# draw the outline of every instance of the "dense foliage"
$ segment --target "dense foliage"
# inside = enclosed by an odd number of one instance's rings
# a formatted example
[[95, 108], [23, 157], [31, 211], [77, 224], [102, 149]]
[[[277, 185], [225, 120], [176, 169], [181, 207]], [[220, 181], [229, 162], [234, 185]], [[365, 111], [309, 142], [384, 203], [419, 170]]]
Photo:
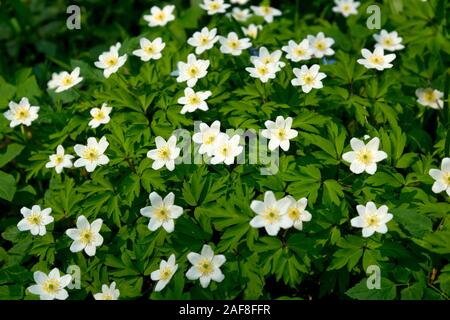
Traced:
[[[379, 72], [357, 63], [363, 48], [374, 48], [373, 35], [381, 31], [368, 29], [366, 8], [376, 1], [362, 1], [357, 15], [344, 16], [332, 10], [333, 1], [271, 1], [283, 13], [270, 24], [257, 15], [242, 23], [223, 14], [207, 15], [197, 1], [173, 1], [175, 19], [161, 27], [149, 27], [143, 17], [154, 4], [161, 7], [169, 3], [156, 1], [77, 1], [81, 9], [81, 30], [66, 28], [68, 2], [62, 1], [2, 1], [0, 8], [0, 112], [7, 112], [9, 103], [27, 97], [32, 105], [40, 107], [37, 119], [29, 126], [10, 127], [10, 121], [0, 114], [0, 299], [40, 299], [25, 289], [34, 284], [33, 271], [48, 272], [56, 267], [64, 274], [71, 264], [81, 267], [81, 288], [68, 290], [70, 299], [88, 299], [115, 280], [121, 299], [266, 299], [289, 298], [314, 299], [448, 299], [450, 295], [450, 198], [446, 192], [433, 193], [430, 169], [441, 169], [441, 160], [450, 155], [449, 105], [448, 101], [450, 44], [446, 27], [448, 1], [390, 0], [375, 3], [381, 8], [381, 29], [399, 32], [405, 48], [397, 52], [392, 67]], [[174, 170], [152, 168], [153, 161], [146, 153], [155, 148], [155, 137], [169, 138], [174, 130], [182, 128], [194, 133], [194, 121], [221, 122], [221, 128], [265, 130], [265, 122], [280, 116], [293, 118], [292, 128], [299, 134], [290, 141], [289, 151], [280, 150], [279, 171], [273, 175], [261, 175], [261, 164], [176, 164]], [[241, 27], [250, 23], [264, 25], [250, 47], [237, 56], [222, 53], [218, 44], [198, 56], [210, 61], [208, 73], [194, 88], [213, 93], [207, 100], [209, 110], [182, 114], [178, 101], [187, 86], [171, 73], [195, 50], [186, 40], [206, 26], [224, 36], [233, 31], [244, 38]], [[249, 75], [250, 59], [262, 45], [272, 52], [286, 46], [290, 40], [298, 41], [321, 32], [335, 40], [332, 57], [295, 62], [280, 58], [287, 64], [266, 84]], [[250, 221], [257, 215], [250, 206], [253, 200], [262, 200], [266, 191], [273, 191], [278, 199], [291, 194], [296, 200], [306, 197], [312, 218], [300, 231], [292, 227], [270, 237], [264, 229], [251, 228]], [[45, 165], [60, 144], [68, 154], [76, 155], [75, 144], [85, 145], [88, 138], [105, 136], [109, 144], [105, 152], [110, 161], [89, 173], [85, 168], [65, 168], [60, 174]], [[375, 174], [354, 174], [341, 156], [350, 149], [351, 138], [378, 137], [387, 158], [379, 163]], [[191, 265], [186, 256], [191, 252], [200, 252], [205, 243], [227, 259], [221, 268], [225, 278], [206, 287], [185, 277]], [[183, 208], [183, 213], [175, 222], [175, 230], [169, 234], [163, 227], [150, 232], [147, 218], [139, 210], [150, 205], [149, 194], [154, 191], [163, 197], [173, 191], [176, 205]], [[91, 222], [101, 217], [103, 242], [94, 255], [69, 250], [73, 241], [66, 233], [82, 214]], [[360, 229], [353, 227], [349, 221], [358, 215], [356, 207], [370, 202], [387, 206], [393, 217], [386, 233], [363, 237]], [[43, 237], [18, 229], [22, 207], [51, 208], [54, 221], [47, 225]], [[306, 92], [291, 83], [294, 68], [315, 63], [325, 75], [322, 88]], [[93, 63], [116, 42], [121, 42], [120, 54], [128, 54], [126, 64], [108, 78]], [[150, 274], [174, 253], [179, 268], [164, 290], [155, 293]], [[54, 72], [70, 71], [79, 66], [82, 83], [59, 94], [46, 87]], [[160, 59], [143, 62], [134, 53], [142, 36], [152, 40], [160, 36], [166, 45]], [[430, 87], [444, 92], [442, 109], [433, 109], [417, 102], [416, 89]], [[112, 108], [109, 123], [93, 128], [89, 126], [90, 110], [105, 103]], [[381, 289], [366, 288], [367, 270], [370, 265], [380, 266]]]

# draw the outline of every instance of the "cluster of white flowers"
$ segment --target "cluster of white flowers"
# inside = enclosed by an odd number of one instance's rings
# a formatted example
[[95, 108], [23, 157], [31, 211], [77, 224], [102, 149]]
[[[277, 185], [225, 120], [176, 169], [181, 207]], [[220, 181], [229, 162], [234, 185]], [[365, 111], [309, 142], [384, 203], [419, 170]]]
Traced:
[[332, 8], [333, 12], [341, 13], [344, 17], [347, 17], [351, 15], [355, 15], [358, 13], [357, 9], [360, 5], [360, 2], [352, 0], [334, 0], [335, 4], [336, 5]]
[[285, 63], [280, 61], [281, 56], [282, 54], [281, 50], [277, 50], [272, 53], [269, 52], [267, 48], [261, 47], [259, 50], [259, 55], [250, 57], [254, 66], [245, 68], [250, 74], [251, 77], [258, 78], [261, 82], [265, 83], [270, 79], [275, 79], [277, 72], [281, 70], [285, 65]]

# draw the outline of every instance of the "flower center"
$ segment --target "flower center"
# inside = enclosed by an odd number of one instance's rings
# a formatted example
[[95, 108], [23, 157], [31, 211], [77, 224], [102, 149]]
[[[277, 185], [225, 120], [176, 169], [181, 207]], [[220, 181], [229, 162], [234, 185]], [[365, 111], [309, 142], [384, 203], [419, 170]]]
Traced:
[[41, 215], [38, 213], [32, 212], [28, 217], [27, 219], [30, 224], [39, 225], [41, 224], [42, 218], [41, 220]]
[[80, 241], [84, 244], [86, 245], [92, 242], [94, 237], [94, 236], [91, 230], [89, 229], [85, 229], [81, 232], [80, 237]]
[[155, 19], [161, 21], [163, 21], [165, 19], [165, 15], [164, 12], [160, 11], [162, 12], [158, 12], [160, 13], [156, 14]]
[[159, 149], [158, 150], [158, 155], [160, 159], [170, 159], [170, 155], [171, 155], [170, 149], [166, 146], [164, 146]]
[[299, 56], [304, 55], [305, 53], [305, 51], [303, 49], [299, 48], [298, 47], [295, 51], [295, 54]]
[[207, 36], [201, 36], [199, 40], [200, 44], [204, 46], [205, 44], [206, 46], [209, 42], [209, 40]]
[[150, 55], [155, 53], [155, 51], [156, 51], [154, 46], [153, 45], [149, 45], [145, 47], [144, 50], [147, 54], [151, 54]]
[[189, 104], [194, 105], [200, 104], [201, 100], [197, 94], [193, 94], [195, 95], [191, 95], [188, 99]]
[[378, 226], [379, 224], [379, 220], [377, 216], [375, 215], [371, 215], [367, 217], [366, 216], [366, 220], [367, 226]]
[[166, 267], [160, 271], [160, 280], [167, 280], [171, 277], [172, 273], [172, 272], [171, 268], [167, 267]]
[[106, 64], [110, 67], [115, 66], [117, 64], [118, 60], [119, 59], [115, 57], [111, 57], [106, 60]]
[[163, 206], [155, 211], [155, 217], [160, 220], [165, 221], [169, 219], [169, 210], [165, 207]]
[[450, 172], [445, 172], [447, 173], [444, 173], [442, 178], [444, 185], [450, 186]]
[[430, 103], [435, 101], [436, 100], [436, 96], [432, 90], [430, 90], [425, 92], [424, 97], [427, 102], [431, 102]]
[[67, 76], [62, 79], [62, 84], [66, 86], [71, 85], [73, 82], [73, 80], [71, 76]]
[[16, 112], [16, 119], [19, 120], [24, 120], [29, 117], [30, 113], [28, 109], [29, 108], [24, 107], [20, 107]]
[[204, 135], [203, 138], [203, 144], [207, 144], [210, 145], [214, 143], [216, 136], [213, 134], [207, 134], [209, 135]]
[[374, 55], [375, 56], [370, 57], [370, 59], [369, 59], [372, 63], [377, 64], [382, 64], [384, 62], [384, 58], [382, 56], [378, 56]]
[[51, 294], [55, 294], [60, 288], [60, 285], [58, 280], [53, 278], [49, 279], [47, 279], [42, 285], [43, 290], [47, 293]]
[[299, 219], [301, 215], [300, 211], [296, 208], [294, 207], [292, 207], [288, 209], [288, 216], [291, 220], [295, 220], [294, 221]]
[[276, 208], [269, 208], [264, 212], [263, 216], [266, 221], [270, 224], [278, 222], [280, 219], [280, 213], [278, 209]]
[[220, 4], [216, 2], [211, 2], [209, 6], [210, 10], [219, 10], [221, 6], [220, 5]]
[[93, 148], [86, 148], [85, 152], [84, 150], [83, 158], [91, 162], [98, 160], [99, 156], [100, 156], [97, 150]]
[[103, 295], [103, 300], [112, 300], [113, 299], [112, 295], [106, 293], [104, 294]]
[[344, 4], [342, 7], [342, 11], [345, 12], [349, 12], [351, 10], [351, 6], [348, 4]]
[[364, 150], [359, 151], [357, 155], [357, 160], [362, 163], [366, 165], [367, 165], [372, 162], [373, 156], [372, 157], [372, 152], [366, 149], [362, 149]]
[[310, 85], [312, 85], [314, 82], [314, 76], [313, 78], [311, 74], [305, 74], [307, 75], [303, 76], [303, 81], [304, 79], [305, 84]]
[[263, 6], [262, 5], [261, 10], [264, 15], [266, 15], [270, 14], [272, 10], [271, 9], [271, 8], [267, 6]]
[[278, 134], [276, 134], [279, 139], [282, 140], [280, 139], [285, 139], [286, 137], [286, 130], [283, 128], [278, 128], [277, 133]]
[[56, 155], [55, 159], [55, 163], [57, 164], [61, 164], [62, 163], [64, 159], [62, 155]]
[[103, 120], [105, 117], [105, 115], [103, 111], [100, 110], [95, 114], [94, 119], [98, 121]]
[[226, 157], [230, 154], [231, 150], [231, 148], [226, 144], [224, 144], [221, 148], [220, 153], [225, 157]]
[[268, 68], [266, 66], [262, 66], [258, 68], [258, 72], [259, 74], [264, 75], [268, 74]]
[[213, 271], [213, 267], [211, 261], [207, 259], [202, 259], [198, 264], [198, 268], [200, 273], [203, 275], [208, 275], [212, 273]]
[[393, 42], [392, 38], [388, 37], [390, 38], [386, 38], [384, 39], [384, 43], [386, 46], [390, 46], [394, 43]]
[[188, 73], [190, 77], [196, 77], [198, 75], [199, 71], [197, 67], [195, 66], [193, 66], [188, 69]]
[[235, 40], [231, 40], [230, 42], [229, 40], [229, 47], [231, 47], [233, 49], [238, 49], [239, 45], [239, 41]]
[[326, 49], [326, 45], [324, 41], [319, 40], [319, 42], [318, 40], [315, 44], [315, 46], [318, 50], [322, 51]]

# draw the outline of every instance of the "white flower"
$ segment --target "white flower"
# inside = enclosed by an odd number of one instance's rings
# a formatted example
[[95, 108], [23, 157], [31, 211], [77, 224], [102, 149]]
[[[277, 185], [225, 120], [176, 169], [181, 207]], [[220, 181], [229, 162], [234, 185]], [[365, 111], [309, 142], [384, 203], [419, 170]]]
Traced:
[[242, 153], [243, 147], [239, 145], [240, 139], [240, 135], [234, 135], [231, 139], [228, 135], [224, 134], [217, 137], [217, 141], [213, 153], [213, 157], [211, 160], [211, 164], [215, 164], [224, 163], [227, 165], [231, 165], [234, 161], [235, 157]]
[[446, 191], [447, 195], [450, 196], [450, 158], [447, 157], [442, 160], [441, 166], [441, 170], [435, 169], [430, 169], [429, 174], [435, 181], [432, 187], [432, 191], [435, 193], [439, 193], [443, 191]]
[[231, 0], [231, 3], [234, 4], [244, 5], [250, 0]]
[[192, 37], [187, 40], [187, 43], [192, 46], [195, 47], [195, 52], [198, 56], [199, 55], [205, 51], [211, 49], [214, 45], [219, 39], [219, 36], [215, 35], [217, 34], [217, 30], [218, 29], [214, 28], [210, 30], [206, 27], [205, 27], [199, 32], [195, 32], [192, 36]]
[[212, 95], [211, 91], [202, 91], [196, 92], [191, 88], [187, 87], [184, 91], [184, 96], [178, 99], [178, 103], [184, 105], [180, 113], [184, 114], [187, 112], [193, 112], [199, 109], [204, 111], [208, 111], [208, 104], [204, 101]]
[[151, 218], [149, 222], [148, 227], [150, 231], [154, 231], [162, 226], [168, 233], [174, 232], [174, 220], [181, 216], [183, 212], [183, 208], [174, 204], [175, 195], [171, 192], [163, 199], [156, 192], [152, 192], [149, 196], [151, 204], [151, 206], [145, 207], [140, 210], [141, 215]]
[[178, 72], [179, 74], [177, 78], [177, 82], [182, 82], [187, 81], [187, 86], [194, 87], [198, 80], [206, 76], [207, 74], [207, 70], [210, 64], [209, 60], [205, 60], [199, 59], [198, 60], [194, 54], [189, 54], [188, 59], [186, 63], [182, 62], [177, 62]]
[[64, 288], [70, 283], [72, 279], [71, 275], [65, 275], [61, 277], [58, 269], [54, 268], [48, 275], [40, 271], [34, 272], [33, 277], [36, 283], [36, 284], [29, 287], [26, 289], [31, 293], [40, 296], [40, 300], [64, 300], [68, 298], [68, 292]]
[[155, 291], [158, 292], [164, 289], [164, 287], [168, 284], [178, 268], [178, 264], [175, 264], [175, 256], [173, 253], [168, 259], [167, 261], [163, 260], [161, 260], [159, 269], [151, 273], [151, 279], [154, 281], [158, 281], [155, 287]]
[[322, 58], [323, 56], [327, 56], [332, 55], [336, 52], [330, 47], [335, 43], [334, 39], [325, 37], [324, 33], [323, 32], [319, 32], [316, 36], [310, 35], [306, 36], [309, 42], [310, 47], [313, 51], [313, 55], [317, 58]]
[[444, 106], [442, 98], [444, 94], [440, 91], [432, 88], [420, 88], [415, 91], [415, 93], [417, 97], [417, 102], [422, 105], [430, 107], [434, 109], [443, 109]]
[[366, 206], [362, 205], [357, 205], [357, 211], [359, 215], [351, 220], [351, 224], [353, 227], [362, 228], [362, 233], [363, 237], [369, 237], [376, 232], [384, 234], [389, 230], [386, 225], [393, 217], [392, 213], [388, 213], [388, 208], [386, 205], [382, 205], [377, 209], [375, 204], [372, 202], [368, 202]]
[[362, 55], [364, 59], [358, 59], [357, 62], [362, 65], [368, 69], [376, 69], [379, 71], [381, 71], [388, 68], [392, 68], [393, 65], [390, 63], [396, 58], [396, 54], [390, 54], [384, 55], [384, 51], [382, 47], [376, 47], [373, 52], [373, 53], [366, 49], [365, 48], [361, 50]]
[[30, 126], [32, 121], [36, 120], [38, 117], [38, 112], [40, 108], [37, 106], [31, 106], [27, 97], [23, 97], [18, 104], [12, 101], [9, 102], [9, 109], [4, 114], [5, 118], [9, 120], [11, 128], [16, 126], [22, 124], [26, 126]]
[[302, 230], [303, 228], [303, 222], [307, 222], [311, 220], [312, 216], [306, 209], [305, 211], [307, 204], [307, 199], [305, 198], [301, 198], [300, 200], [296, 201], [294, 197], [290, 196], [286, 196], [290, 201], [290, 205], [287, 211], [287, 216], [293, 223], [293, 227], [298, 230]]
[[298, 131], [291, 129], [293, 119], [290, 116], [285, 119], [281, 116], [277, 116], [276, 121], [274, 122], [269, 120], [265, 122], [266, 129], [264, 129], [261, 133], [263, 137], [270, 139], [269, 144], [269, 149], [272, 151], [279, 147], [285, 151], [288, 151], [290, 146], [290, 140], [298, 136]]
[[77, 167], [85, 167], [88, 172], [94, 171], [97, 166], [106, 165], [109, 161], [109, 159], [104, 153], [107, 148], [110, 145], [104, 136], [97, 142], [96, 138], [92, 137], [88, 138], [86, 146], [78, 144], [74, 146], [74, 150], [80, 158], [75, 161], [74, 166]]
[[255, 64], [256, 60], [268, 65], [270, 64], [274, 66], [276, 72], [280, 71], [285, 65], [285, 63], [281, 61], [280, 61], [282, 54], [281, 50], [277, 50], [271, 53], [269, 52], [267, 48], [263, 47], [262, 46], [259, 50], [259, 55], [257, 56], [251, 56], [250, 58], [251, 62]]
[[20, 211], [24, 218], [19, 222], [17, 226], [20, 231], [30, 231], [32, 235], [38, 235], [42, 236], [46, 234], [46, 228], [45, 226], [53, 222], [54, 218], [50, 214], [52, 210], [51, 208], [47, 208], [42, 210], [39, 205], [33, 205], [31, 209], [25, 208], [27, 207], [22, 207]]
[[66, 155], [64, 149], [62, 145], [58, 145], [56, 150], [56, 154], [50, 155], [49, 158], [50, 161], [44, 166], [47, 168], [55, 168], [56, 173], [59, 174], [62, 172], [63, 168], [71, 168], [73, 165], [71, 159], [75, 158], [74, 157], [73, 155]]
[[208, 287], [211, 281], [222, 282], [225, 277], [220, 269], [220, 268], [226, 261], [225, 255], [214, 255], [212, 248], [208, 245], [204, 245], [200, 254], [191, 252], [187, 255], [188, 260], [191, 262], [192, 266], [186, 273], [186, 277], [190, 280], [195, 280], [200, 279], [201, 286], [204, 288]]
[[161, 58], [162, 56], [161, 51], [165, 48], [165, 44], [160, 37], [158, 37], [151, 41], [146, 38], [141, 38], [140, 41], [140, 49], [136, 50], [133, 51], [133, 55], [140, 57], [142, 61], [146, 62], [152, 59], [157, 60]]
[[103, 237], [99, 234], [103, 221], [99, 218], [90, 223], [88, 221], [84, 215], [82, 215], [77, 218], [76, 227], [78, 228], [73, 228], [66, 230], [66, 234], [74, 241], [70, 247], [70, 252], [79, 252], [84, 250], [88, 256], [94, 256], [96, 252], [96, 247], [103, 245]]
[[259, 29], [260, 30], [262, 30], [262, 26], [260, 25], [251, 24], [246, 28], [247, 27], [243, 27], [241, 28], [244, 34], [245, 35], [249, 37], [254, 39], [257, 37]]
[[254, 78], [258, 78], [261, 82], [266, 83], [270, 79], [275, 79], [276, 77], [276, 72], [275, 65], [273, 64], [266, 64], [258, 60], [257, 60], [252, 63], [254, 63], [254, 67], [246, 67], [246, 71], [250, 72], [250, 76]]
[[204, 123], [200, 123], [199, 127], [200, 131], [193, 134], [193, 140], [194, 142], [201, 145], [199, 149], [199, 154], [205, 154], [205, 152], [208, 156], [212, 156], [215, 150], [216, 144], [220, 136], [225, 135], [225, 133], [220, 132], [220, 121], [217, 120], [212, 123], [210, 127]]
[[52, 76], [51, 80], [48, 81], [47, 85], [48, 89], [52, 89], [50, 90], [56, 89], [59, 85], [60, 80], [59, 79], [62, 73], [62, 72], [58, 73], [52, 73]]
[[174, 135], [169, 138], [167, 142], [160, 136], [157, 136], [155, 139], [156, 149], [151, 150], [147, 152], [147, 157], [154, 160], [152, 167], [154, 170], [158, 170], [164, 166], [170, 171], [173, 171], [175, 167], [175, 159], [179, 156], [180, 152], [180, 148], [176, 147], [177, 139]]
[[231, 15], [236, 21], [243, 22], [247, 21], [251, 16], [250, 11], [249, 9], [241, 9], [237, 7], [233, 8]]
[[255, 13], [258, 16], [262, 16], [267, 23], [269, 23], [273, 22], [273, 18], [276, 16], [280, 16], [281, 15], [281, 11], [275, 8], [265, 5], [262, 5], [258, 6], [251, 6], [251, 8]]
[[309, 68], [305, 65], [301, 66], [301, 69], [295, 68], [292, 70], [297, 78], [291, 80], [291, 84], [294, 86], [302, 86], [303, 92], [308, 93], [313, 89], [318, 89], [323, 88], [322, 79], [326, 78], [326, 74], [319, 72], [320, 68], [319, 64], [314, 64]]
[[354, 173], [359, 174], [364, 172], [364, 171], [372, 175], [376, 172], [377, 168], [377, 163], [387, 158], [387, 154], [383, 151], [379, 151], [379, 145], [380, 141], [378, 137], [372, 138], [366, 145], [362, 140], [355, 138], [350, 139], [350, 144], [353, 150], [345, 153], [342, 156], [344, 160], [351, 163], [350, 170]]
[[381, 30], [380, 34], [374, 34], [373, 36], [377, 43], [374, 47], [380, 47], [384, 49], [385, 50], [391, 51], [395, 51], [403, 49], [405, 47], [401, 44], [402, 40], [402, 37], [399, 37], [397, 32], [395, 31], [389, 33], [385, 30]]
[[118, 300], [120, 293], [119, 289], [116, 289], [116, 283], [112, 282], [109, 287], [105, 284], [102, 285], [102, 292], [94, 294], [94, 299], [97, 300]]
[[298, 45], [295, 41], [291, 40], [289, 41], [287, 46], [283, 46], [281, 49], [287, 53], [286, 58], [294, 62], [297, 62], [303, 60], [307, 60], [311, 59], [313, 52], [313, 51], [310, 47], [309, 40], [305, 39], [301, 41]]
[[96, 128], [100, 125], [102, 124], [106, 124], [110, 121], [110, 117], [109, 115], [112, 109], [111, 107], [108, 107], [106, 103], [103, 103], [101, 107], [102, 108], [93, 108], [89, 111], [92, 117], [92, 120], [87, 124], [92, 128]]
[[251, 47], [251, 43], [249, 38], [245, 38], [239, 39], [236, 33], [234, 32], [230, 32], [227, 37], [219, 36], [219, 41], [221, 44], [220, 51], [225, 54], [230, 54], [234, 56], [239, 56], [242, 52], [242, 51]]
[[230, 8], [230, 5], [223, 2], [225, 1], [221, 0], [204, 0], [202, 4], [200, 4], [200, 7], [205, 10], [206, 10], [208, 15], [213, 15], [219, 13], [224, 13], [229, 6]]
[[281, 228], [287, 229], [293, 226], [293, 222], [287, 215], [288, 209], [291, 203], [289, 199], [285, 197], [277, 201], [274, 194], [272, 191], [266, 191], [264, 195], [264, 201], [252, 200], [250, 207], [257, 214], [250, 222], [250, 226], [254, 228], [260, 228], [264, 227], [267, 233], [272, 236], [276, 236]]
[[175, 7], [174, 5], [167, 5], [162, 9], [156, 6], [153, 6], [150, 10], [151, 15], [144, 15], [144, 20], [148, 21], [148, 26], [152, 27], [159, 26], [165, 26], [168, 22], [172, 21], [176, 18], [173, 14]]
[[117, 72], [120, 67], [124, 65], [127, 59], [127, 53], [119, 57], [119, 50], [122, 44], [118, 43], [115, 45], [111, 46], [109, 51], [104, 52], [99, 56], [98, 60], [94, 63], [97, 68], [104, 69], [103, 74], [105, 78], [109, 78], [111, 74]]
[[350, 15], [355, 15], [358, 13], [357, 9], [360, 5], [360, 2], [351, 0], [334, 0], [335, 4], [335, 8], [334, 6], [331, 11], [341, 13], [344, 17], [348, 17]]
[[55, 92], [59, 93], [69, 89], [74, 86], [80, 83], [83, 79], [83, 78], [79, 76], [80, 74], [80, 69], [81, 68], [77, 67], [70, 73], [64, 71], [59, 74], [55, 76], [52, 75], [52, 80], [49, 81], [48, 85], [52, 87], [56, 88]]

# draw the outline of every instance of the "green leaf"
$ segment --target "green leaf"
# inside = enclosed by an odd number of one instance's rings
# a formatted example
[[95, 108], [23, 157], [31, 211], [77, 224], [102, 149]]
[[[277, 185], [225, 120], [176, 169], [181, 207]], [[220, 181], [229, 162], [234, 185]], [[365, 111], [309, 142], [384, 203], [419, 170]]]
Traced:
[[16, 182], [14, 177], [13, 176], [2, 171], [0, 171], [0, 198], [4, 199], [8, 201], [12, 201], [13, 198], [16, 190]]
[[349, 289], [346, 293], [351, 298], [359, 300], [391, 300], [395, 299], [397, 295], [396, 288], [395, 284], [391, 280], [387, 279], [382, 276], [379, 289], [375, 288], [371, 289], [368, 288], [366, 279], [364, 279], [353, 287]]

